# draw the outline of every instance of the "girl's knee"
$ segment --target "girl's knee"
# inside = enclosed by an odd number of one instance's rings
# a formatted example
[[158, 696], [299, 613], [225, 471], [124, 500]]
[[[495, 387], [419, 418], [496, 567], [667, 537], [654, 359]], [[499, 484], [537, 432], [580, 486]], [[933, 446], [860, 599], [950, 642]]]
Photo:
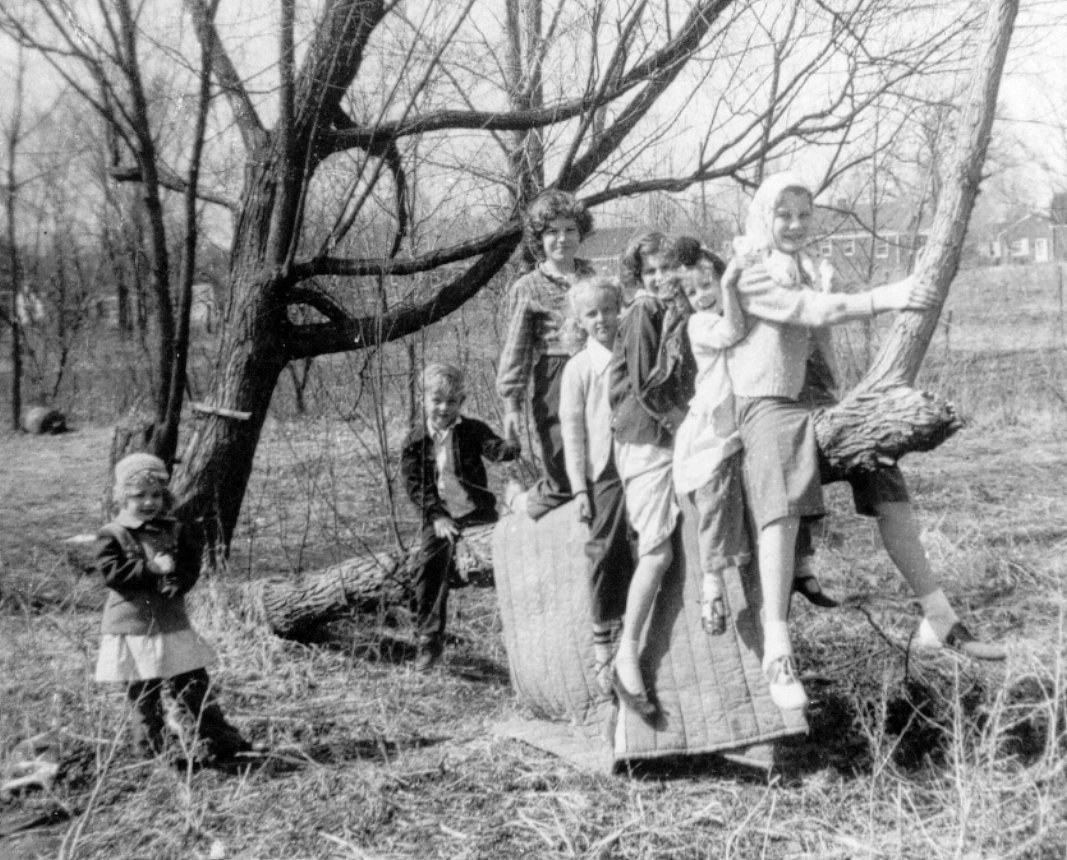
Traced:
[[648, 552], [647, 557], [658, 569], [664, 569], [672, 563], [674, 555], [672, 541], [669, 537], [655, 546]]

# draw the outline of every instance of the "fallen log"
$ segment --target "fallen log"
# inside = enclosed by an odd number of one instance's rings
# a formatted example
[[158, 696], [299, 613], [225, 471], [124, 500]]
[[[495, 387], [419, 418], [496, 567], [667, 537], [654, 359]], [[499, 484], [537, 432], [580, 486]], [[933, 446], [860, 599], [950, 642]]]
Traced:
[[[320, 570], [305, 573], [294, 579], [270, 578], [255, 582], [248, 588], [246, 610], [250, 618], [268, 627], [275, 635], [297, 640], [312, 637], [326, 623], [352, 611], [373, 611], [383, 604], [400, 602], [409, 599], [418, 550], [417, 546], [403, 554], [371, 554], [348, 559]], [[456, 543], [456, 566], [459, 584], [486, 585], [492, 583], [491, 545], [493, 524], [468, 528]]]

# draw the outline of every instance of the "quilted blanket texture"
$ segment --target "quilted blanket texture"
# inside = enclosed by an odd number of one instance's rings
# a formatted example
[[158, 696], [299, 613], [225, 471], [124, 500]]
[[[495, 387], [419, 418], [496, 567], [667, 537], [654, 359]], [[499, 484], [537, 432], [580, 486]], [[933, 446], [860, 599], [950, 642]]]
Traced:
[[772, 764], [772, 740], [808, 731], [802, 712], [781, 712], [772, 704], [760, 667], [759, 599], [755, 571], [725, 583], [731, 621], [725, 635], [707, 636], [700, 625], [699, 586], [694, 508], [687, 498], [682, 500], [682, 523], [676, 537], [675, 562], [665, 579], [648, 624], [642, 651], [642, 671], [659, 704], [661, 715], [652, 726], [623, 707], [618, 712], [596, 691], [585, 553], [585, 530], [570, 503], [534, 522], [524, 515], [507, 516], [498, 523], [493, 534], [494, 575], [512, 684], [519, 698], [542, 720], [561, 721], [587, 732], [591, 743], [608, 743], [604, 736], [612, 737], [614, 762], [716, 752], [737, 761], [763, 766]]

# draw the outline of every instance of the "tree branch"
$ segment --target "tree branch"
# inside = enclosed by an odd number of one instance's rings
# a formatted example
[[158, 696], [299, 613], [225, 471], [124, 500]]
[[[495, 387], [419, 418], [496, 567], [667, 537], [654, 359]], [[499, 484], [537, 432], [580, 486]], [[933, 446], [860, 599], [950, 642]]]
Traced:
[[317, 276], [329, 275], [340, 276], [358, 276], [409, 275], [438, 268], [447, 264], [464, 260], [486, 253], [501, 246], [515, 247], [521, 234], [521, 229], [516, 222], [510, 222], [493, 232], [460, 244], [438, 249], [430, 253], [409, 259], [355, 259], [323, 256], [295, 264], [290, 271], [294, 282]]
[[287, 290], [287, 304], [292, 305], [306, 305], [313, 308], [334, 323], [345, 324], [351, 322], [351, 318], [346, 310], [329, 296], [315, 289], [304, 287], [294, 287]]
[[[160, 186], [172, 191], [184, 194], [188, 188], [188, 182], [161, 165], [157, 168], [159, 172], [157, 179]], [[136, 166], [112, 167], [107, 173], [114, 181], [124, 183], [135, 182], [139, 183], [144, 181], [141, 169]], [[235, 212], [237, 206], [236, 201], [219, 195], [198, 189], [197, 196], [199, 200], [221, 206]]]
[[356, 318], [345, 315], [345, 319], [315, 324], [289, 325], [282, 338], [289, 360], [299, 359], [375, 346], [401, 338], [436, 322], [459, 308], [485, 285], [509, 259], [518, 243], [521, 233], [516, 229], [507, 242], [503, 241], [483, 256], [462, 274], [438, 290], [431, 300], [412, 306], [399, 306], [382, 315], [373, 315]]
[[185, 0], [185, 6], [193, 20], [197, 35], [203, 49], [212, 52], [212, 70], [231, 106], [247, 152], [252, 152], [266, 144], [267, 133], [250, 99], [244, 84], [219, 38], [206, 0]]

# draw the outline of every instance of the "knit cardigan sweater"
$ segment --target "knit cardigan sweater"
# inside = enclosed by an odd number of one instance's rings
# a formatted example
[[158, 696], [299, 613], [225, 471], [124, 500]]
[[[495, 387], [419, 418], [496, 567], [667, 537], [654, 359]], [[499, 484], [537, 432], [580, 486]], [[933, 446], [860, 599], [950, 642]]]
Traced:
[[804, 383], [806, 363], [813, 345], [817, 346], [833, 372], [833, 350], [829, 326], [847, 321], [870, 318], [875, 314], [870, 292], [858, 294], [837, 294], [822, 292], [805, 283], [783, 286], [775, 281], [762, 263], [754, 263], [741, 273], [738, 291], [749, 334], [727, 352], [727, 364], [735, 395], [748, 398], [765, 397], [798, 398]]

